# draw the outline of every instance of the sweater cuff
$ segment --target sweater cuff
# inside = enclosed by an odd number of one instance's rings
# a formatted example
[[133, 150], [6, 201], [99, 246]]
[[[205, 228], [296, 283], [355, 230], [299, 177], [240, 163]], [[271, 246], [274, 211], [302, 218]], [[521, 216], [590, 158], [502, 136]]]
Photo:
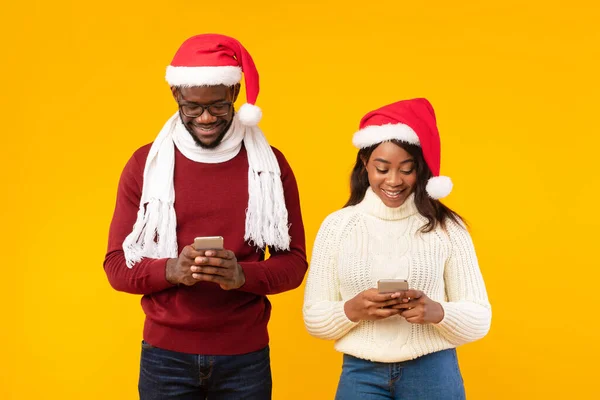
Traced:
[[352, 322], [347, 316], [344, 310], [345, 301], [337, 301], [335, 302], [325, 302], [325, 304], [316, 304], [310, 307], [310, 311], [307, 310], [304, 314], [305, 324], [310, 334], [316, 337], [328, 340], [336, 340], [342, 337], [360, 323], [358, 322]]
[[267, 278], [265, 274], [264, 268], [261, 264], [261, 262], [239, 262], [244, 274], [245, 278], [245, 283], [238, 290], [261, 295], [266, 295], [269, 287]]
[[166, 264], [169, 258], [164, 258], [160, 259], [155, 259], [151, 261], [147, 267], [148, 272], [146, 284], [148, 285], [149, 291], [152, 293], [164, 290], [175, 286], [166, 280]]
[[489, 330], [490, 322], [489, 311], [486, 309], [486, 316], [481, 313], [482, 307], [474, 304], [451, 302], [441, 302], [444, 312], [444, 318], [438, 324], [434, 325], [447, 340], [456, 345], [468, 343], [479, 339], [486, 335]]

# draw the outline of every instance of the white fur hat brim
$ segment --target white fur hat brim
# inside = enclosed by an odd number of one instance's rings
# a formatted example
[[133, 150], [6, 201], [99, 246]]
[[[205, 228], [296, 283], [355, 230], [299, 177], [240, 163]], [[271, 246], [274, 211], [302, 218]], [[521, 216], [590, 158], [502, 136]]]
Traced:
[[218, 66], [214, 67], [210, 66], [196, 67], [172, 66], [168, 66], [166, 70], [166, 74], [165, 78], [170, 86], [184, 87], [205, 86], [214, 86], [219, 85], [232, 86], [240, 82], [242, 77], [242, 68], [235, 66]]
[[419, 138], [413, 129], [408, 125], [399, 123], [400, 124], [371, 125], [357, 131], [353, 136], [353, 145], [360, 149], [368, 147], [385, 141], [398, 140], [411, 144], [420, 145]]

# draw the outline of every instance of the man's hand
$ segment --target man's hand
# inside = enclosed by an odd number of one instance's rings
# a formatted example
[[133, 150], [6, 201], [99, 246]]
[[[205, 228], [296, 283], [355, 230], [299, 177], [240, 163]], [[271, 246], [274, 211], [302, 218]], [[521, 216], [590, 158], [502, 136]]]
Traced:
[[191, 246], [185, 246], [181, 252], [178, 258], [168, 259], [166, 267], [166, 280], [173, 285], [182, 284], [188, 286], [194, 285], [197, 281], [192, 275], [191, 266], [195, 264], [194, 260], [196, 257], [204, 255], [204, 251], [197, 251]]
[[353, 298], [347, 301], [344, 305], [344, 310], [347, 316], [351, 321], [356, 322], [363, 320], [380, 320], [394, 315], [398, 315], [403, 311], [391, 307], [401, 303], [400, 293], [394, 293], [380, 294], [377, 289], [372, 288], [360, 293]]
[[222, 289], [227, 290], [237, 289], [245, 284], [245, 276], [241, 267], [238, 263], [235, 254], [229, 250], [208, 250], [202, 255], [194, 258], [195, 265], [191, 266], [192, 277], [197, 281], [204, 281], [213, 282], [219, 284]]
[[440, 303], [434, 301], [427, 297], [422, 291], [416, 290], [410, 290], [401, 292], [402, 303], [392, 306], [392, 308], [401, 311], [400, 315], [405, 318], [408, 322], [418, 324], [427, 324], [431, 323], [436, 324], [442, 321], [444, 317], [444, 310]]

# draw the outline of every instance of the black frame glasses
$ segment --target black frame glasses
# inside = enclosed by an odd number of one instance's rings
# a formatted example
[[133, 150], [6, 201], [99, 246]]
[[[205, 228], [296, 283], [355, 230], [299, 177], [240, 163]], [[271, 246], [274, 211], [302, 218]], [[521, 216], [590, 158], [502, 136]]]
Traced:
[[[189, 118], [198, 118], [203, 114], [205, 110], [211, 115], [215, 117], [222, 117], [228, 115], [231, 111], [233, 102], [219, 102], [207, 105], [203, 105], [196, 103], [178, 103], [181, 113], [185, 116]], [[194, 109], [194, 111], [190, 113], [190, 107]]]

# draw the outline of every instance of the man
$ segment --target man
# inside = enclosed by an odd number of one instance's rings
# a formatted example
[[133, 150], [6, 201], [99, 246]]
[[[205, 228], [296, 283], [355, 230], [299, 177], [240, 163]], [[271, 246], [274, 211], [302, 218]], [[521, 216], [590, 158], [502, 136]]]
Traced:
[[[104, 266], [109, 281], [116, 290], [142, 295], [142, 307], [146, 315], [142, 346], [139, 389], [141, 399], [246, 399], [271, 399], [271, 378], [267, 327], [271, 308], [267, 295], [294, 289], [301, 284], [307, 269], [304, 233], [297, 186], [292, 170], [282, 154], [269, 146], [257, 124], [261, 117], [260, 109], [255, 104], [259, 89], [258, 73], [248, 52], [236, 39], [211, 34], [195, 36], [184, 42], [167, 68], [166, 78], [179, 109], [167, 122], [153, 143], [142, 147], [135, 152], [125, 167], [120, 180]], [[194, 237], [221, 236], [224, 240], [224, 250], [200, 251], [193, 248]], [[233, 105], [238, 95], [243, 71], [248, 102], [236, 113]], [[264, 255], [267, 247], [270, 255], [267, 261]]]

